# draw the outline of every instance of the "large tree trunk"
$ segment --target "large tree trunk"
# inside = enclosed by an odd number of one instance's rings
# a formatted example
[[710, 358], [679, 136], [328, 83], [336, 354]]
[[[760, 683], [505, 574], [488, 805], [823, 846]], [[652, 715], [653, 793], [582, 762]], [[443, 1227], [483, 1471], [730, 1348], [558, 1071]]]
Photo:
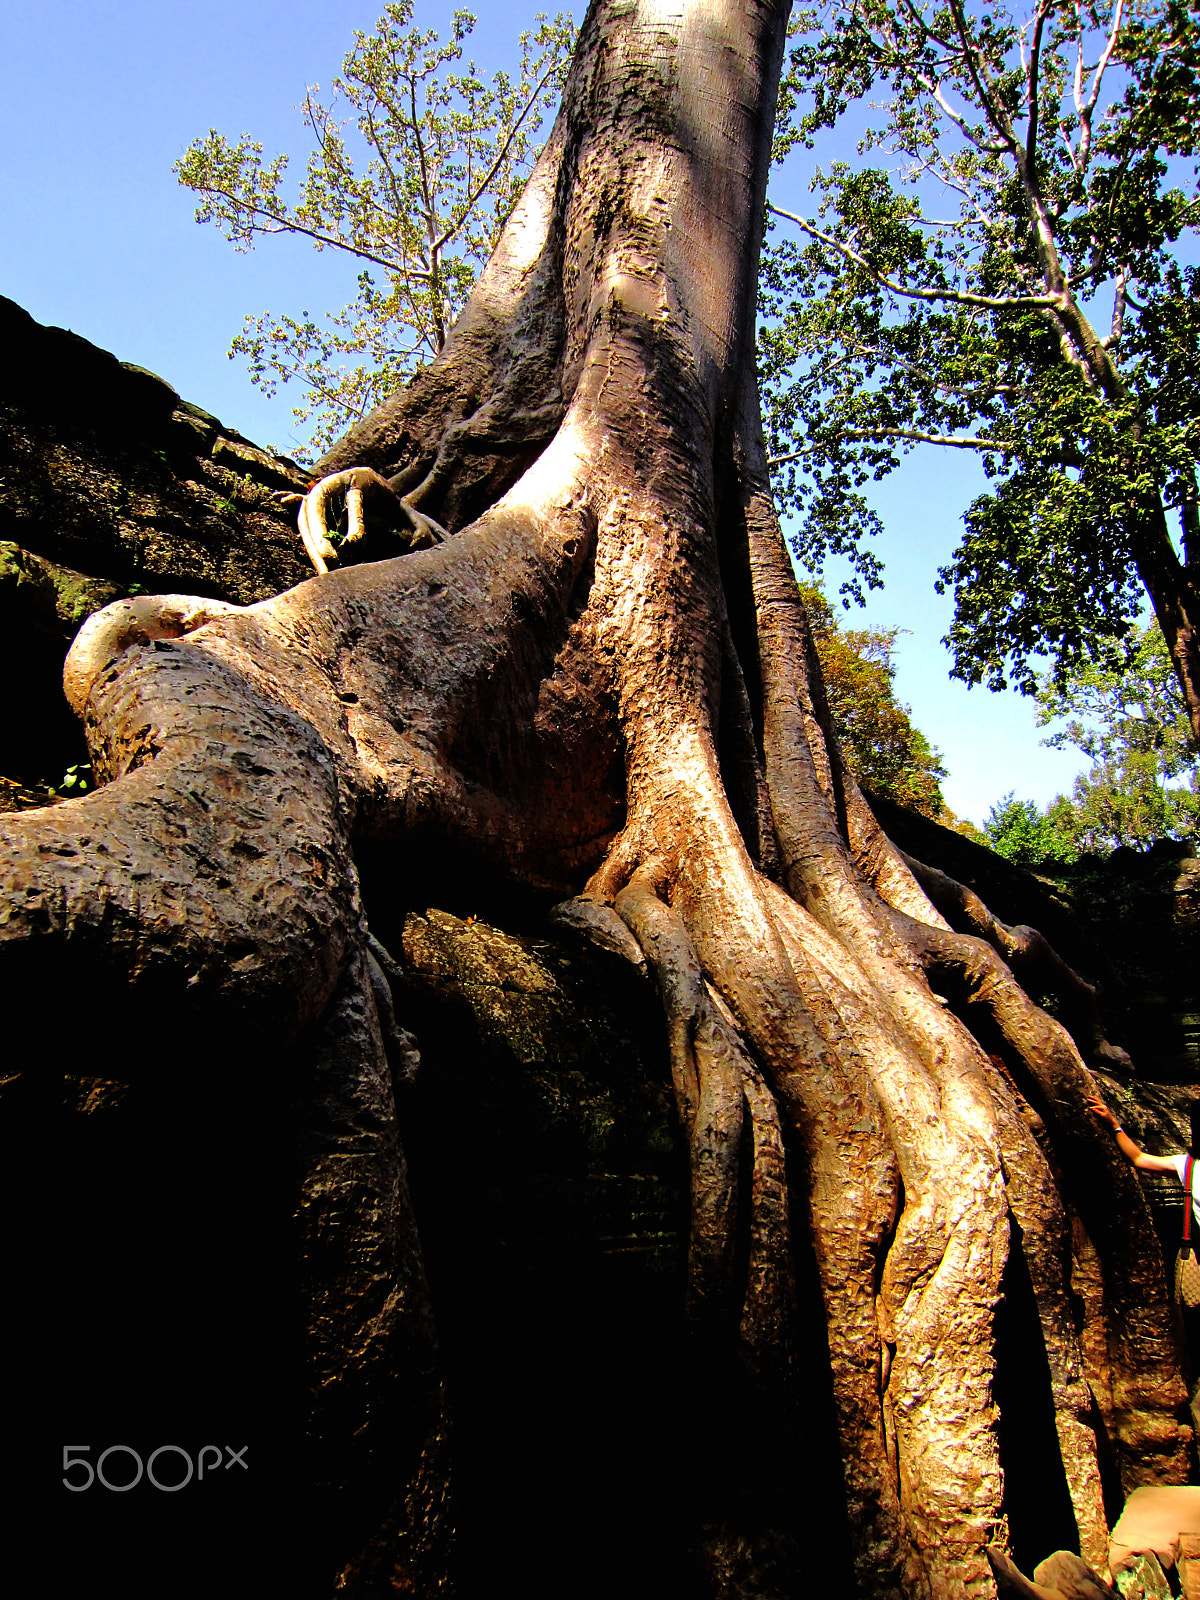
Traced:
[[1135, 530], [1132, 546], [1138, 573], [1148, 593], [1180, 685], [1196, 748], [1200, 751], [1200, 590], [1197, 586], [1195, 561], [1180, 562], [1171, 541], [1161, 502], [1147, 511]]
[[[753, 364], [756, 264], [787, 5], [684, 2], [676, 11], [598, 0], [587, 15], [558, 123], [492, 262], [437, 362], [330, 452], [328, 473], [365, 466], [392, 480], [417, 525], [449, 528], [450, 541], [393, 559], [334, 570], [250, 608], [164, 596], [119, 602], [88, 622], [68, 659], [67, 694], [85, 722], [101, 789], [73, 803], [5, 820], [3, 974], [10, 1002], [67, 977], [149, 1036], [183, 1039], [192, 1073], [233, 1037], [243, 1071], [295, 1054], [294, 1093], [324, 1121], [297, 1114], [316, 1449], [338, 1435], [391, 1476], [369, 1527], [328, 1556], [349, 1587], [411, 1579], [444, 1444], [426, 1290], [382, 1064], [390, 1034], [386, 951], [370, 952], [354, 861], [368, 843], [394, 867], [452, 853], [481, 873], [566, 901], [559, 918], [650, 964], [668, 1018], [674, 1091], [694, 1165], [687, 1312], [711, 1454], [778, 1435], [844, 1486], [847, 1552], [864, 1595], [990, 1594], [985, 1544], [1004, 1536], [1008, 1507], [997, 1351], [1035, 1348], [1052, 1402], [1058, 1457], [1047, 1469], [1068, 1497], [1086, 1559], [1106, 1562], [1096, 1428], [1115, 1442], [1123, 1484], [1184, 1479], [1187, 1442], [1175, 1340], [1158, 1249], [1134, 1177], [1083, 1106], [1092, 1083], [1075, 1041], [1031, 1001], [1000, 956], [1008, 929], [934, 904], [858, 793], [833, 739], [811, 637], [768, 491]], [[750, 1535], [716, 1520], [700, 1554], [714, 1591]], [[380, 1449], [390, 1394], [411, 1383], [404, 1448]], [[997, 1303], [1029, 1283], [1027, 1326], [998, 1328]], [[832, 1376], [832, 1420], [802, 1407], [826, 1361]], [[359, 1305], [354, 1335], [324, 1305]], [[169, 1072], [157, 1055], [132, 1070]]]

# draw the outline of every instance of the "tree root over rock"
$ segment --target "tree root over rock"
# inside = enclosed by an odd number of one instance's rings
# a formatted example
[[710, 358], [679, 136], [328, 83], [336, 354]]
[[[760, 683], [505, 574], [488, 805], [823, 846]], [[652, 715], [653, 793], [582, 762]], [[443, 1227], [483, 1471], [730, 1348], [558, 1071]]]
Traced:
[[[584, 25], [559, 121], [498, 249], [441, 357], [333, 452], [306, 508], [307, 542], [326, 565], [323, 502], [333, 487], [422, 501], [416, 525], [455, 536], [394, 559], [338, 568], [247, 609], [173, 599], [98, 614], [76, 643], [66, 670], [104, 787], [78, 801], [0, 822], [4, 845], [1, 968], [13, 994], [65, 963], [177, 1029], [238, 1030], [270, 1053], [326, 1039], [307, 1101], [372, 1169], [397, 1250], [355, 1290], [362, 1217], [355, 1206], [326, 1206], [309, 1238], [316, 1369], [351, 1363], [333, 1423], [313, 1411], [318, 1451], [334, 1425], [356, 1440], [352, 1478], [378, 1469], [371, 1354], [387, 1385], [414, 1383], [430, 1441], [444, 1438], [432, 1389], [430, 1321], [381, 1062], [405, 1053], [359, 906], [355, 845], [389, 846], [400, 866], [440, 854], [568, 904], [558, 915], [650, 967], [666, 1010], [673, 1084], [693, 1163], [687, 1317], [698, 1353], [730, 1352], [765, 1393], [796, 1385], [798, 1343], [831, 1386], [830, 1421], [788, 1441], [845, 1499], [844, 1550], [863, 1596], [954, 1597], [992, 1592], [986, 1548], [1007, 1526], [994, 1397], [997, 1303], [1010, 1250], [1027, 1262], [1061, 1458], [1049, 1468], [1068, 1488], [1082, 1549], [1097, 1561], [1104, 1537], [1090, 1382], [1126, 1484], [1184, 1478], [1183, 1391], [1159, 1252], [1137, 1184], [1085, 1109], [1091, 1078], [1070, 1035], [1021, 988], [1033, 948], [890, 845], [838, 753], [807, 622], [769, 495], [754, 375], [755, 260], [787, 6], [685, 5], [669, 31], [638, 8], [597, 0]], [[348, 1522], [330, 1572], [382, 1571], [394, 1552], [396, 1582], [411, 1582], [410, 1486], [438, 1452], [378, 1467], [397, 1476], [374, 1535]], [[1068, 1288], [1068, 1206], [1099, 1272], [1081, 1345]], [[321, 1309], [326, 1281], [359, 1308], [338, 1330]], [[505, 429], [520, 415], [541, 419], [517, 450]], [[952, 929], [961, 912], [993, 943]], [[713, 84], [724, 85], [728, 115], [713, 116]], [[169, 1071], [156, 1056], [130, 1070]]]

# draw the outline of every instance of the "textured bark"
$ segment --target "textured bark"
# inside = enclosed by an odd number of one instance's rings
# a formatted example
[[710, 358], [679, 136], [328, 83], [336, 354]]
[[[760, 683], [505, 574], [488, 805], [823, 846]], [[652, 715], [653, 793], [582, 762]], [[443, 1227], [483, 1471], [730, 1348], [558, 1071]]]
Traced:
[[974, 892], [937, 870], [906, 856], [905, 861], [932, 902], [959, 932], [975, 932], [998, 952], [1026, 990], [1053, 996], [1066, 1018], [1074, 1041], [1086, 1059], [1098, 1065], [1129, 1065], [1127, 1052], [1105, 1039], [1095, 988], [1072, 969], [1038, 929], [1025, 925], [1009, 926], [1000, 921]]
[[[317, 1461], [355, 1459], [342, 1483], [372, 1483], [370, 1527], [345, 1513], [327, 1567], [353, 1593], [430, 1570], [442, 1535], [426, 1533], [446, 1453], [429, 1310], [382, 1061], [402, 1083], [412, 1064], [387, 1002], [389, 959], [370, 943], [355, 858], [386, 859], [393, 884], [439, 859], [561, 905], [557, 920], [648, 966], [666, 1009], [676, 1100], [692, 1160], [688, 1306], [697, 1369], [741, 1418], [769, 1526], [747, 1534], [715, 1514], [698, 1554], [714, 1591], [754, 1594], [771, 1539], [791, 1537], [785, 1493], [771, 1494], [771, 1464], [803, 1449], [844, 1500], [846, 1557], [864, 1596], [990, 1594], [987, 1544], [1005, 1532], [1006, 1506], [994, 1400], [996, 1311], [1009, 1250], [1021, 1249], [1032, 1282], [1065, 1480], [1085, 1554], [1097, 1560], [1104, 1536], [1085, 1348], [1099, 1340], [1112, 1397], [1102, 1402], [1129, 1482], [1183, 1477], [1186, 1440], [1166, 1284], [1141, 1193], [1086, 1114], [1089, 1075], [1067, 1033], [1035, 1007], [993, 948], [949, 928], [856, 789], [834, 741], [810, 633], [768, 492], [753, 368], [754, 279], [787, 5], [684, 4], [675, 12], [598, 0], [585, 21], [559, 121], [495, 256], [438, 362], [337, 446], [323, 468], [385, 474], [418, 530], [424, 517], [454, 535], [430, 549], [335, 570], [246, 608], [173, 596], [120, 602], [93, 617], [74, 644], [65, 677], [104, 787], [56, 809], [5, 819], [1, 971], [11, 994], [65, 963], [142, 1015], [303, 1055], [298, 1092], [321, 1136], [299, 1135]], [[1082, 1350], [1067, 1302], [1066, 1198], [1086, 1224], [1099, 1291]], [[800, 1378], [829, 1366], [831, 1423], [797, 1411]], [[401, 1380], [417, 1400], [398, 1450], [380, 1420]], [[1045, 1124], [1040, 1149], [1021, 1090]]]
[[1175, 552], [1161, 503], [1147, 510], [1137, 525], [1132, 542], [1137, 569], [1149, 595], [1181, 688], [1196, 745], [1200, 747], [1200, 593], [1197, 589], [1194, 563], [1183, 566]]

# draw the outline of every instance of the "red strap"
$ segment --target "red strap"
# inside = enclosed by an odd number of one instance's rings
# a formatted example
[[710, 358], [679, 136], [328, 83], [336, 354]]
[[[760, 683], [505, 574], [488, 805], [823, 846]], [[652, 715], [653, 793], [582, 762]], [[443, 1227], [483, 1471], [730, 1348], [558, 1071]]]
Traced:
[[1185, 1161], [1184, 1183], [1185, 1193], [1185, 1216], [1183, 1236], [1183, 1247], [1188, 1247], [1190, 1243], [1190, 1229], [1193, 1209], [1192, 1198], [1192, 1173], [1194, 1165], [1194, 1158], [1190, 1154]]

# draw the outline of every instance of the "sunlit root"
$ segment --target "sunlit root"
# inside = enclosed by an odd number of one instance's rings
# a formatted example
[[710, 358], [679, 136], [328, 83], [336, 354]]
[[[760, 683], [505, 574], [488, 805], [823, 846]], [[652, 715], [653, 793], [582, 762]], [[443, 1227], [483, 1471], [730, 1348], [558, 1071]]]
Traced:
[[649, 877], [638, 875], [617, 897], [616, 908], [646, 953], [667, 1012], [672, 1075], [679, 1114], [690, 1144], [692, 1185], [687, 1311], [693, 1323], [719, 1324], [734, 1313], [733, 1284], [739, 1150], [742, 1127], [742, 1053], [737, 1040], [711, 1002], [692, 943], [678, 915], [659, 898]]
[[1104, 1365], [1112, 1371], [1111, 1407], [1097, 1395], [1105, 1421], [1118, 1443], [1123, 1484], [1127, 1491], [1140, 1483], [1185, 1481], [1188, 1439], [1174, 1418], [1185, 1400], [1170, 1299], [1159, 1249], [1144, 1198], [1133, 1171], [1087, 1110], [1086, 1097], [1095, 1092], [1093, 1081], [1066, 1029], [1032, 1002], [996, 952], [980, 939], [904, 920], [908, 936], [935, 989], [946, 996], [974, 1033], [993, 1034], [1046, 1123], [1065, 1181], [1098, 1252], [1103, 1274]]
[[[298, 524], [303, 543], [316, 571], [322, 575], [332, 567], [347, 564], [347, 556], [366, 559], [367, 524], [364, 509], [364, 496], [370, 494], [389, 502], [393, 516], [399, 511], [412, 529], [411, 537], [406, 540], [408, 549], [425, 548], [450, 538], [448, 532], [433, 519], [418, 510], [407, 497], [398, 494], [389, 482], [369, 467], [356, 467], [322, 478], [305, 496], [300, 506]], [[347, 530], [336, 547], [328, 535], [330, 502], [340, 494], [344, 499]]]
[[1093, 1400], [1085, 1378], [1083, 1354], [1070, 1295], [1069, 1270], [1069, 1224], [1054, 1174], [1030, 1124], [1036, 1120], [1006, 1073], [990, 1060], [984, 1070], [993, 1108], [1012, 1222], [1012, 1248], [1021, 1250], [1035, 1300], [1047, 1364], [1060, 1455], [1081, 1547], [1086, 1559], [1102, 1567], [1107, 1564], [1107, 1530], [1092, 1417]]
[[1029, 991], [1053, 994], [1063, 1008], [1066, 1024], [1083, 1053], [1098, 1065], [1131, 1066], [1127, 1052], [1105, 1039], [1094, 987], [1070, 967], [1037, 929], [1025, 925], [1009, 926], [1000, 921], [972, 890], [940, 871], [905, 855], [904, 861], [933, 904], [957, 931], [976, 934], [986, 940], [1003, 958], [1015, 977]]
[[182, 595], [138, 596], [114, 602], [89, 617], [75, 639], [65, 661], [63, 684], [66, 699], [78, 716], [82, 717], [92, 688], [100, 674], [129, 647], [185, 637], [213, 619], [237, 612], [241, 608], [219, 600]]

